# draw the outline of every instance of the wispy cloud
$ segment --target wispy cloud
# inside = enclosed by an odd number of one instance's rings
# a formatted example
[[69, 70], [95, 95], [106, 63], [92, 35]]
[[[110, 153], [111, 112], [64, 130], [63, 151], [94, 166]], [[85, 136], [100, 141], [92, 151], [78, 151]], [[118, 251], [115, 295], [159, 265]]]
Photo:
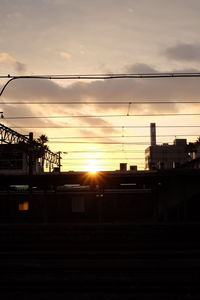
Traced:
[[70, 53], [65, 51], [64, 53], [63, 51], [58, 54], [63, 58], [67, 60], [70, 60], [72, 56]]
[[200, 61], [200, 44], [195, 44], [181, 43], [183, 44], [179, 44], [172, 47], [167, 48], [164, 52], [164, 55], [169, 58], [174, 60], [181, 61]]
[[85, 55], [86, 53], [86, 47], [84, 45], [80, 45], [80, 53], [81, 55]]
[[11, 63], [11, 64], [16, 72], [21, 73], [26, 71], [26, 65], [23, 63], [18, 61], [12, 56], [8, 53], [4, 52], [1, 52], [0, 55], [0, 64], [3, 63]]
[[[169, 101], [190, 101], [199, 100], [200, 87], [198, 78], [162, 78], [158, 79], [124, 79], [77, 82], [67, 87], [58, 85], [56, 82], [48, 80], [18, 80], [14, 81], [8, 86], [3, 95], [5, 100], [20, 101], [56, 101], [85, 102], [79, 105], [74, 104], [56, 105], [24, 105], [16, 107], [12, 105], [8, 106], [4, 106], [7, 115], [28, 115], [32, 116], [65, 115], [96, 115], [96, 118], [83, 118], [51, 119], [41, 119], [40, 124], [44, 123], [44, 125], [51, 122], [62, 126], [67, 124], [91, 126], [91, 130], [95, 131], [95, 125], [106, 126], [114, 124], [112, 119], [104, 119], [98, 115], [111, 114], [115, 114], [126, 115], [128, 108], [127, 104], [123, 104], [123, 102], [132, 102], [130, 113], [134, 114], [138, 114], [178, 112], [184, 107], [173, 104], [162, 105], [142, 104], [136, 105], [134, 102]], [[149, 65], [141, 64], [135, 65], [131, 65], [125, 68], [125, 72], [130, 72], [134, 73], [143, 72], [149, 72], [154, 73], [159, 71]], [[117, 102], [122, 102], [121, 104], [113, 104], [106, 105], [95, 103], [103, 101]], [[194, 72], [198, 70], [184, 69], [186, 70], [175, 70], [178, 72]], [[83, 104], [88, 101], [93, 101], [93, 105]], [[195, 106], [191, 104], [189, 108], [195, 110]], [[20, 120], [21, 125], [27, 121]]]
[[14, 62], [15, 60], [12, 56], [7, 53], [3, 52], [1, 52], [0, 55], [0, 63], [5, 62]]
[[22, 73], [26, 71], [26, 65], [18, 61], [15, 61], [14, 63], [15, 69], [18, 73]]

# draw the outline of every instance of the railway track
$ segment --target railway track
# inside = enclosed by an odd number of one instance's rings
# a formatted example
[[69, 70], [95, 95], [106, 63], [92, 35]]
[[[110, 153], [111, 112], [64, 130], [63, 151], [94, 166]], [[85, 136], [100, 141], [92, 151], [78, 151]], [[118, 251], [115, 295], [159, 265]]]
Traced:
[[158, 224], [154, 225], [110, 224], [105, 225], [93, 224], [10, 224], [0, 224], [0, 291], [1, 299], [115, 299], [200, 299], [200, 243], [199, 238], [200, 224]]

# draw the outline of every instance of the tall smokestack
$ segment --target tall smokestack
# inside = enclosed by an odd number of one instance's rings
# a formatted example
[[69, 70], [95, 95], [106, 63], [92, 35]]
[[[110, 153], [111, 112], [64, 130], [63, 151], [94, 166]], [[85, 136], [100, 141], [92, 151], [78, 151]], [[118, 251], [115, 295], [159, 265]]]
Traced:
[[151, 123], [150, 125], [150, 129], [151, 141], [151, 146], [155, 146], [156, 144], [156, 124], [155, 123]]

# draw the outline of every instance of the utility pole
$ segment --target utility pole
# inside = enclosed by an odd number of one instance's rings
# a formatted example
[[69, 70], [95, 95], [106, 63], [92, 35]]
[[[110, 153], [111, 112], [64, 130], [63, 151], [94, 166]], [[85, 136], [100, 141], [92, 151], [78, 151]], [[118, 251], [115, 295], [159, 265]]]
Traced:
[[62, 167], [61, 162], [62, 156], [61, 158], [61, 153], [66, 154], [68, 154], [68, 152], [59, 151], [57, 152], [58, 156], [58, 170], [60, 171], [58, 171], [60, 175], [61, 169], [61, 165]]
[[29, 162], [28, 160], [29, 167], [28, 165], [29, 171], [29, 201], [32, 194], [32, 178], [31, 178], [33, 174], [33, 134], [31, 131], [29, 134], [29, 141], [28, 150]]
[[28, 153], [29, 157], [29, 176], [32, 176], [33, 174], [33, 132], [30, 132], [29, 135], [29, 149]]
[[58, 161], [59, 173], [60, 175], [61, 169], [61, 151], [58, 151]]

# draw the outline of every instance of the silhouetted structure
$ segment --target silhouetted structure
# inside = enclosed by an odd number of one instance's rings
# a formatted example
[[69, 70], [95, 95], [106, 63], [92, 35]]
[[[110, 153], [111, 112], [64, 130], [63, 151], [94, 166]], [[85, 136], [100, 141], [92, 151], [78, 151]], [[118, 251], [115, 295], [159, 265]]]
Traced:
[[192, 169], [200, 169], [200, 157], [196, 157], [198, 158], [192, 159], [192, 160], [185, 163], [186, 164], [181, 165], [181, 168]]
[[137, 171], [137, 165], [131, 165], [130, 167], [130, 171], [135, 172]]
[[120, 163], [120, 171], [127, 171], [127, 163]]
[[52, 152], [42, 143], [33, 139], [33, 133], [29, 132], [29, 137], [21, 134], [2, 124], [0, 124], [0, 142], [1, 140], [0, 149], [0, 173], [7, 174], [27, 174], [31, 175], [37, 173], [43, 172], [43, 162], [45, 161], [49, 164], [50, 170], [53, 164], [60, 166], [59, 155]]
[[169, 145], [168, 143], [165, 143], [161, 145], [157, 145], [156, 142], [156, 127], [155, 123], [151, 123], [150, 126], [150, 136], [151, 146], [145, 149], [145, 168], [146, 170], [167, 169], [175, 168], [189, 161], [190, 160], [190, 156], [188, 155], [187, 140], [185, 139], [175, 139], [173, 145]]
[[35, 174], [41, 173], [42, 171], [41, 165], [38, 158], [37, 157], [33, 157], [31, 163], [29, 160], [28, 149], [27, 145], [23, 144], [24, 143], [21, 143], [17, 144], [1, 144], [0, 147], [0, 174], [29, 174], [29, 170], [30, 162], [32, 165], [32, 173]]
[[147, 170], [162, 169], [168, 169], [175, 168], [189, 161], [189, 156], [187, 152], [187, 140], [185, 139], [175, 139], [173, 145], [170, 145], [166, 143], [161, 145], [157, 145], [148, 147], [145, 151], [145, 169]]
[[151, 140], [151, 146], [155, 146], [156, 144], [156, 124], [155, 123], [151, 123], [150, 125], [151, 135], [150, 134]]

